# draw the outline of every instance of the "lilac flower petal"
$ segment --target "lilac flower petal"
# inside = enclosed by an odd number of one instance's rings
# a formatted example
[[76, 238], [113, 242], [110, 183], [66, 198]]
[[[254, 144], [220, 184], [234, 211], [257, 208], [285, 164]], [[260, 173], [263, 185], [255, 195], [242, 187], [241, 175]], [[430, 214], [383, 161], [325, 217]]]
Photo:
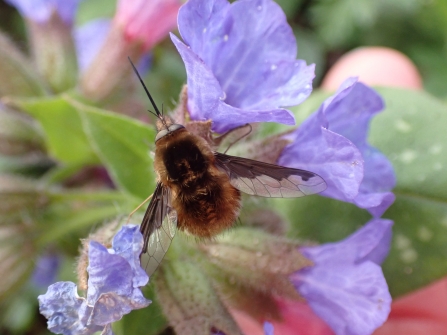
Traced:
[[180, 9], [178, 21], [180, 33], [185, 41], [191, 48], [210, 68], [220, 83], [226, 93], [228, 104], [247, 109], [267, 108], [296, 105], [303, 101], [311, 92], [311, 82], [314, 76], [313, 66], [307, 67], [303, 61], [296, 61], [297, 46], [295, 38], [282, 10], [275, 2], [268, 0], [260, 0], [238, 1], [230, 5], [224, 1], [211, 1], [205, 5], [199, 0], [192, 0]]
[[149, 279], [145, 271], [141, 268], [140, 261], [140, 254], [144, 243], [143, 238], [139, 230], [139, 226], [133, 225], [124, 225], [121, 229], [115, 236], [112, 243], [112, 250], [108, 250], [124, 258], [128, 263], [132, 269], [132, 273], [133, 287], [140, 287], [146, 285]]
[[337, 335], [368, 335], [385, 322], [390, 311], [391, 297], [380, 266], [372, 262], [367, 262], [353, 266], [327, 263], [323, 266], [317, 266], [293, 278], [292, 281], [301, 281], [296, 286], [300, 293], [308, 302], [313, 311], [327, 323]]
[[87, 269], [89, 274], [87, 298], [90, 305], [93, 305], [99, 298], [103, 294], [110, 292], [114, 292], [120, 295], [127, 295], [131, 294], [132, 288], [132, 271], [131, 267], [123, 257], [109, 253], [107, 249], [98, 242], [92, 241], [89, 246], [89, 265]]
[[191, 118], [198, 120], [213, 119], [213, 130], [219, 132], [223, 132], [241, 125], [252, 122], [279, 122], [287, 124], [294, 124], [294, 117], [289, 111], [284, 109], [266, 110], [257, 110], [249, 111], [233, 107], [227, 104], [223, 101], [224, 95], [220, 85], [207, 66], [195, 54], [174, 35], [171, 34], [171, 38], [178, 50], [185, 64], [188, 76], [190, 78], [194, 77], [194, 80], [188, 80], [188, 108], [191, 114]]
[[74, 37], [78, 59], [78, 66], [81, 72], [85, 70], [91, 63], [101, 47], [110, 29], [111, 23], [111, 19], [101, 18], [89, 22], [75, 29], [74, 33]]
[[129, 297], [123, 296], [113, 293], [106, 293], [101, 295], [95, 304], [93, 310], [90, 320], [93, 324], [105, 326], [121, 319], [125, 314], [129, 314], [132, 310], [144, 308], [148, 306], [152, 301], [145, 299], [140, 290], [134, 289]]
[[386, 210], [393, 204], [395, 199], [395, 195], [391, 192], [375, 193], [363, 193], [361, 191], [353, 201], [358, 207], [366, 209], [375, 217], [381, 217]]
[[336, 98], [330, 101], [325, 107], [325, 114], [329, 125], [329, 129], [344, 136], [353, 142], [360, 150], [364, 159], [364, 177], [359, 190], [359, 195], [354, 201], [359, 207], [368, 209], [375, 216], [381, 216], [386, 209], [391, 205], [394, 200], [394, 196], [390, 193], [396, 182], [392, 166], [387, 158], [375, 148], [371, 147], [367, 142], [367, 137], [369, 125], [371, 118], [385, 107], [382, 98], [372, 89], [361, 83], [357, 82], [356, 78], [350, 78], [344, 82], [335, 95]]
[[151, 302], [142, 295], [140, 288], [148, 282], [148, 277], [139, 265], [139, 257], [143, 244], [143, 239], [138, 226], [126, 225], [118, 232], [113, 241], [113, 248], [109, 250], [99, 243], [92, 241], [89, 245], [89, 263], [88, 270], [89, 274], [87, 295], [87, 299], [79, 298], [76, 293], [76, 287], [74, 283], [57, 283], [51, 286], [46, 294], [39, 297], [41, 312], [48, 318], [49, 330], [68, 335], [83, 334], [88, 335], [100, 330], [107, 335], [113, 334], [110, 327], [111, 323], [120, 320], [124, 314], [128, 314], [132, 310], [148, 306]]
[[[367, 209], [374, 217], [380, 217], [393, 202], [395, 197], [390, 191], [395, 186], [395, 179], [392, 166], [386, 157], [376, 149], [370, 146], [366, 141], [370, 119], [383, 108], [383, 102], [380, 96], [370, 88], [358, 82], [356, 78], [348, 78], [334, 95], [327, 99], [314, 114], [309, 117], [295, 132], [286, 137], [294, 142], [284, 150], [278, 164], [311, 170], [321, 175], [328, 184], [328, 188], [320, 194], [356, 204], [358, 207]], [[328, 156], [320, 156], [319, 151], [327, 152], [326, 146], [329, 142], [322, 141], [323, 132], [319, 131], [321, 127], [338, 134], [346, 140], [344, 150], [351, 150], [357, 152], [351, 156], [347, 155], [338, 160], [337, 170], [333, 170], [334, 166], [331, 161], [325, 162]], [[339, 159], [335, 156], [331, 156], [332, 161]]]
[[387, 319], [390, 309], [391, 299], [386, 282], [379, 264], [383, 261], [389, 250], [391, 239], [391, 232], [392, 220], [373, 219], [359, 230], [344, 240], [336, 243], [331, 243], [316, 247], [301, 248], [304, 255], [314, 262], [313, 267], [303, 269], [295, 273], [291, 277], [292, 282], [314, 311], [318, 315], [332, 328], [337, 335], [369, 335]]
[[327, 182], [327, 188], [322, 194], [331, 197], [347, 201], [351, 201], [358, 194], [359, 186], [363, 177], [363, 160], [360, 152], [353, 143], [344, 137], [321, 126], [324, 122], [318, 119], [320, 115], [315, 115], [307, 120], [288, 138], [293, 137], [293, 143], [286, 147], [283, 151], [278, 161], [279, 165], [308, 170], [318, 174]]
[[[312, 89], [311, 83], [314, 76], [314, 65], [307, 66], [304, 61], [296, 60], [296, 42], [292, 31], [285, 18], [284, 14], [278, 5], [270, 0], [255, 0], [237, 1], [231, 4], [224, 0], [205, 1], [201, 0], [190, 0], [180, 9], [178, 21], [180, 33], [189, 48], [180, 46], [180, 42], [173, 39], [186, 65], [188, 78], [188, 108], [194, 120], [213, 119], [213, 130], [222, 132], [247, 122], [271, 121], [290, 124], [294, 117], [290, 112], [277, 107], [297, 105], [309, 96]], [[230, 117], [216, 119], [213, 115], [228, 111], [230, 106], [236, 110]], [[238, 122], [232, 118], [244, 114], [255, 114], [252, 121], [247, 116], [245, 121]], [[217, 108], [221, 104], [226, 104], [225, 108]], [[233, 124], [225, 125], [226, 119]], [[204, 105], [212, 108], [200, 109]], [[210, 87], [206, 86], [209, 81]]]
[[92, 334], [103, 329], [103, 327], [95, 325], [86, 326], [88, 316], [91, 311], [91, 307], [87, 305], [86, 299], [77, 296], [77, 289], [75, 284], [71, 282], [57, 282], [49, 287], [47, 293], [38, 297], [40, 308], [40, 313], [44, 315], [48, 320], [48, 329], [54, 333], [66, 335]]
[[128, 314], [131, 310], [145, 307], [150, 304], [150, 300], [145, 299], [139, 288], [147, 283], [149, 278], [140, 265], [139, 256], [143, 246], [143, 239], [138, 226], [130, 225], [125, 225], [121, 229], [114, 237], [111, 250], [107, 250], [104, 246], [96, 242], [90, 242], [89, 253], [89, 265], [88, 270], [89, 274], [87, 298], [90, 305], [94, 305], [94, 309], [92, 319], [95, 324], [105, 325], [119, 320], [124, 314]]
[[267, 335], [274, 335], [274, 329], [273, 325], [269, 322], [264, 322], [263, 326], [264, 330], [264, 334]]
[[21, 15], [27, 18], [39, 23], [43, 23], [47, 22], [50, 18], [53, 12], [56, 11], [64, 22], [68, 25], [72, 25], [76, 11], [78, 5], [81, 0], [11, 0], [6, 0], [6, 2], [13, 6], [17, 8]]
[[372, 219], [363, 227], [342, 241], [334, 243], [329, 243], [313, 248], [304, 248], [303, 252], [312, 259], [317, 259], [321, 262], [352, 263], [352, 264], [367, 261], [371, 261], [380, 265], [388, 253], [391, 240], [391, 228], [393, 224], [392, 220], [380, 219]]

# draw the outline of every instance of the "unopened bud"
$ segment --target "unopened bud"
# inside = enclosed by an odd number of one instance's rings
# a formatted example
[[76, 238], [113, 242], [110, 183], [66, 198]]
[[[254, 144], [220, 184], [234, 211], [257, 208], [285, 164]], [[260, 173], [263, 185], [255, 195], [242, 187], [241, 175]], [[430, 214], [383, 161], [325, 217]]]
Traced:
[[312, 262], [303, 256], [298, 249], [299, 245], [295, 242], [282, 237], [270, 235], [258, 230], [250, 228], [237, 228], [225, 234], [220, 235], [218, 239], [213, 242], [203, 243], [200, 247], [206, 254], [209, 260], [220, 269], [222, 276], [235, 278], [235, 281], [246, 286], [257, 287], [258, 290], [281, 296], [299, 299], [299, 297], [289, 280], [288, 276], [293, 273], [305, 267], [312, 265]]
[[29, 27], [30, 37], [34, 59], [39, 72], [48, 82], [52, 89], [56, 92], [61, 92], [72, 88], [76, 85], [78, 74], [77, 61], [75, 47], [72, 35], [71, 26], [66, 24], [55, 11], [47, 22], [42, 23], [31, 20], [27, 21]]
[[0, 96], [40, 96], [45, 94], [46, 92], [45, 86], [41, 78], [35, 70], [31, 62], [4, 34], [0, 32], [0, 79]]
[[124, 96], [130, 85], [131, 66], [128, 61], [128, 56], [134, 62], [138, 61], [143, 54], [143, 49], [141, 44], [129, 41], [125, 38], [121, 29], [115, 25], [112, 25], [111, 29], [104, 43], [94, 59], [83, 73], [80, 82], [80, 89], [82, 94], [89, 100], [94, 101], [118, 100]]
[[186, 335], [211, 334], [212, 329], [217, 329], [226, 334], [239, 335], [243, 334], [222, 302], [219, 296], [208, 279], [198, 266], [182, 260], [183, 261], [173, 261], [166, 264], [159, 270], [155, 279], [158, 299], [164, 313], [168, 319], [170, 325], [172, 325], [177, 333]]
[[117, 6], [117, 10], [108, 36], [93, 61], [83, 73], [80, 86], [82, 94], [88, 99], [95, 101], [102, 101], [115, 102], [128, 93], [131, 69], [127, 59], [129, 57], [135, 63], [157, 43], [165, 37], [175, 27], [178, 10], [182, 3], [180, 0], [119, 0]]

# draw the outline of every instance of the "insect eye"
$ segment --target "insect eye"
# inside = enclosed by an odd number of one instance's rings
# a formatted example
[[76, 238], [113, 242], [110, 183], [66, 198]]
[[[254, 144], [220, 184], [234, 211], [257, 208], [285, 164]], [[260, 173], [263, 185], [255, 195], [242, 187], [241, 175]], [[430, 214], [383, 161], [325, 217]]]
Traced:
[[179, 129], [184, 128], [184, 126], [180, 124], [173, 124], [169, 126], [168, 129], [171, 132], [175, 131]]
[[158, 132], [156, 136], [155, 141], [156, 142], [163, 137], [167, 135], [170, 131], [166, 129], [162, 129], [162, 130]]
[[158, 133], [155, 139], [155, 143], [156, 142], [163, 137], [179, 129], [184, 128], [184, 126], [180, 124], [173, 124], [169, 126], [168, 129], [163, 129], [160, 131]]

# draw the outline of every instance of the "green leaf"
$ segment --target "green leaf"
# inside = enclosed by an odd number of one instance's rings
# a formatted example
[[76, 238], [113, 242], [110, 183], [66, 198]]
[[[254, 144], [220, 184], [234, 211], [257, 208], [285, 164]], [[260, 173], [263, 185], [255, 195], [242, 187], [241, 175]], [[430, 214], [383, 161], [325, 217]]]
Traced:
[[393, 242], [390, 255], [383, 266], [393, 295], [400, 295], [416, 289], [444, 276], [447, 274], [447, 187], [447, 175], [446, 171], [447, 163], [447, 106], [426, 93], [399, 89], [379, 89], [385, 100], [387, 107], [386, 111], [375, 118], [372, 123], [370, 139], [371, 143], [379, 148], [389, 157], [395, 168], [397, 177], [396, 202], [385, 215], [395, 221]]
[[63, 96], [54, 97], [31, 99], [12, 99], [9, 103], [19, 108], [28, 113], [38, 120], [44, 129], [46, 137], [46, 145], [51, 156], [64, 163], [71, 164], [81, 163], [84, 164], [93, 164], [99, 162], [84, 132], [81, 120], [75, 108], [65, 100]]
[[88, 135], [89, 140], [103, 163], [107, 168], [116, 184], [122, 189], [142, 199], [146, 198], [152, 193], [155, 186], [155, 176], [153, 168], [153, 161], [149, 155], [148, 143], [154, 143], [155, 129], [138, 121], [125, 116], [91, 107], [72, 101], [73, 104], [81, 114], [85, 130]]

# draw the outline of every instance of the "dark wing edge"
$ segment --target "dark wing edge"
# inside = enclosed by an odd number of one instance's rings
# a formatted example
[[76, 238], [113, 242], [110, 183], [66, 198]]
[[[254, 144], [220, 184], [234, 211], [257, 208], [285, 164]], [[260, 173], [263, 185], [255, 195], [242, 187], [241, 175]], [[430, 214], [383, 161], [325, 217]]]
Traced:
[[158, 267], [165, 255], [175, 234], [177, 226], [177, 212], [172, 208], [171, 199], [171, 192], [169, 188], [164, 186], [158, 182], [141, 224], [140, 231], [142, 233], [144, 242], [141, 257], [140, 255], [141, 265], [149, 276], [153, 274]]
[[245, 158], [233, 156], [215, 152], [216, 165], [228, 175], [230, 179], [230, 183], [237, 189], [245, 193], [264, 197], [281, 198], [286, 198], [299, 197], [319, 193], [325, 190], [327, 186], [323, 178], [316, 174], [305, 170], [290, 168], [262, 162]]

